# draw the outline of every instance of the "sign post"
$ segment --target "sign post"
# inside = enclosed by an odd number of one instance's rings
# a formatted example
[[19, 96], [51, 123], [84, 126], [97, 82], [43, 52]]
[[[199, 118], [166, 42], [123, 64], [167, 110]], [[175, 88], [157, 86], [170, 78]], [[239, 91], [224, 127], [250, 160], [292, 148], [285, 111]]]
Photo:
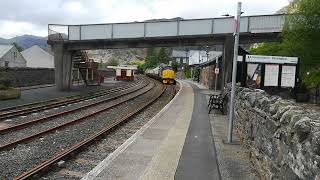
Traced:
[[232, 79], [231, 95], [230, 102], [229, 123], [228, 139], [228, 143], [232, 143], [233, 122], [234, 116], [234, 103], [235, 99], [236, 83], [237, 65], [238, 52], [239, 40], [240, 21], [241, 11], [241, 2], [238, 2], [236, 25], [235, 32], [234, 37], [235, 35], [234, 50], [233, 64]]

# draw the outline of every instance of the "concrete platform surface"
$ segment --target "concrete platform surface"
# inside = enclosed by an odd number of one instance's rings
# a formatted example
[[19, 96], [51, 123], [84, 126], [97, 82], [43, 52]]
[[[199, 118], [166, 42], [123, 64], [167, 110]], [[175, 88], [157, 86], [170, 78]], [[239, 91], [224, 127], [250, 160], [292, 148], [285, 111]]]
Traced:
[[251, 179], [250, 164], [244, 150], [238, 145], [224, 145], [221, 139], [226, 135], [227, 121], [226, 116], [212, 115], [208, 115], [207, 110], [207, 98], [213, 92], [196, 83], [188, 81], [180, 81], [181, 86], [180, 90], [173, 100], [153, 118], [137, 132], [105, 159], [87, 174], [82, 180], [96, 179], [100, 180], [111, 179], [122, 179], [120, 180], [133, 179], [155, 180], [178, 179], [196, 179]]
[[186, 134], [188, 129], [192, 114], [193, 106], [193, 90], [187, 83], [181, 82], [181, 86], [180, 90], [172, 101], [136, 133], [90, 172], [83, 179], [148, 179], [173, 179], [183, 146]]

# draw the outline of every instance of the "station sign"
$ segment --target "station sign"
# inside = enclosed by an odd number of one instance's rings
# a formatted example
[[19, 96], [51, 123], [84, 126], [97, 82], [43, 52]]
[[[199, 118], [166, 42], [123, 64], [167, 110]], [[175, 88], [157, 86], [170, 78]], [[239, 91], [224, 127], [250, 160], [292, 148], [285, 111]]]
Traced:
[[215, 68], [215, 74], [219, 74], [219, 68]]
[[251, 63], [266, 63], [283, 64], [297, 64], [298, 62], [298, 58], [296, 57], [290, 57], [276, 56], [272, 56], [254, 55], [246, 55], [246, 62]]

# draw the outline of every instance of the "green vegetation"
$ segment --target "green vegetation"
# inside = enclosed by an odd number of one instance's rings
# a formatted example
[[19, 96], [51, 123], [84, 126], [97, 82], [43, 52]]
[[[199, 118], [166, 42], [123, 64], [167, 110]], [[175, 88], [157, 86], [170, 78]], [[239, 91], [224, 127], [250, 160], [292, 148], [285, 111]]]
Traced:
[[185, 69], [184, 72], [185, 78], [191, 78], [191, 71], [188, 67], [188, 69]]
[[16, 47], [19, 52], [22, 52], [24, 49], [15, 42], [13, 42], [12, 45]]
[[10, 99], [19, 98], [21, 94], [20, 90], [18, 89], [12, 88], [11, 85], [11, 81], [2, 76], [2, 74], [1, 73], [0, 84], [0, 100]]
[[108, 66], [118, 66], [119, 64], [119, 60], [113, 57], [105, 64]]
[[158, 51], [154, 48], [148, 48], [147, 51], [147, 55], [143, 64], [138, 64], [138, 72], [143, 73], [145, 69], [151, 68], [155, 68], [156, 67], [161, 63], [168, 64], [168, 63], [171, 59], [171, 58], [167, 49], [165, 48], [160, 48], [159, 53], [156, 52]]
[[170, 59], [170, 57], [169, 53], [168, 53], [166, 48], [160, 48], [158, 56], [158, 62], [161, 63], [168, 64]]
[[282, 39], [280, 42], [268, 43], [263, 43], [258, 45], [249, 51], [253, 54], [272, 55], [287, 56], [295, 56], [299, 57], [300, 69], [299, 73], [302, 78], [303, 82], [309, 87], [315, 87], [320, 85], [320, 49], [320, 5], [319, 0], [298, 0], [293, 2], [289, 8], [289, 12], [295, 14], [287, 18], [284, 30]]
[[175, 72], [177, 72], [178, 68], [178, 63], [177, 62], [173, 60], [172, 63], [172, 67]]

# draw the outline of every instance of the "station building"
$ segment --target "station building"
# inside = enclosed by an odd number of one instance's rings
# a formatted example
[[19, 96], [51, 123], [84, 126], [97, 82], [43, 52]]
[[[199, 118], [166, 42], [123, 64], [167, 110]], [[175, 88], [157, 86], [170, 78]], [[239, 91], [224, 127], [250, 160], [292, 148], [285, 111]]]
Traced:
[[123, 81], [133, 81], [134, 79], [134, 73], [137, 69], [137, 67], [135, 66], [107, 66], [108, 69], [114, 69], [116, 72], [115, 80], [120, 81], [120, 80]]

